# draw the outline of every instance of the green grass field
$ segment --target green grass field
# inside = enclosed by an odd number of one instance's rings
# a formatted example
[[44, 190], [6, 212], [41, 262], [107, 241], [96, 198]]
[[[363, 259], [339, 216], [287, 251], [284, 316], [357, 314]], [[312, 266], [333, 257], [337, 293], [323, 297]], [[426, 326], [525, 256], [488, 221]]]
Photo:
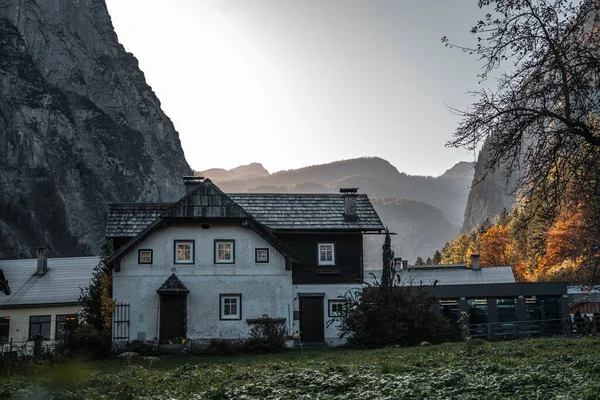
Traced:
[[0, 398], [17, 399], [284, 399], [527, 399], [600, 399], [600, 338], [566, 339], [560, 338], [494, 342], [475, 341], [470, 344], [458, 343], [408, 348], [391, 348], [372, 350], [328, 349], [303, 351], [296, 350], [262, 356], [162, 358], [152, 363], [144, 359], [119, 359], [90, 363], [66, 363], [49, 366], [34, 376], [6, 378], [0, 384]]

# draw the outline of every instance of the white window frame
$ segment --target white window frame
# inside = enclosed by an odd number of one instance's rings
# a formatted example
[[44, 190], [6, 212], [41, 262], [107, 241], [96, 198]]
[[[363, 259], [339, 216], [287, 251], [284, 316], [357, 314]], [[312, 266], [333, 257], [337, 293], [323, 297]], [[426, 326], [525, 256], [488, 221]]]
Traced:
[[[269, 257], [269, 248], [256, 248], [255, 251], [255, 262], [258, 263], [268, 263], [270, 262]], [[259, 255], [262, 252], [265, 256], [265, 258], [260, 260]]]
[[[220, 294], [220, 308], [219, 306], [220, 314], [220, 320], [242, 320], [242, 298], [241, 294]], [[236, 308], [237, 313], [233, 314], [226, 314], [226, 302], [230, 300], [235, 300]]]
[[331, 317], [337, 317], [341, 316], [341, 313], [333, 310], [335, 304], [336, 305], [343, 305], [345, 301], [346, 300], [340, 299], [332, 299], [328, 300], [328, 316]]
[[[214, 264], [235, 264], [235, 242], [236, 241], [232, 240], [219, 239], [214, 241]], [[229, 251], [230, 259], [219, 259], [219, 246], [224, 244], [228, 244], [230, 247]]]
[[[195, 254], [195, 240], [174, 240], [174, 264], [194, 264]], [[179, 250], [180, 245], [190, 245], [190, 260], [181, 260], [178, 258]]]
[[[317, 255], [318, 265], [323, 266], [330, 266], [335, 265], [335, 244], [333, 243], [318, 243]], [[325, 247], [331, 247], [331, 260], [322, 260], [321, 257], [321, 249]]]
[[[138, 252], [138, 264], [149, 265], [153, 264], [153, 250], [151, 249], [139, 249]], [[143, 254], [149, 254], [149, 261], [143, 261], [142, 256], [143, 258]]]

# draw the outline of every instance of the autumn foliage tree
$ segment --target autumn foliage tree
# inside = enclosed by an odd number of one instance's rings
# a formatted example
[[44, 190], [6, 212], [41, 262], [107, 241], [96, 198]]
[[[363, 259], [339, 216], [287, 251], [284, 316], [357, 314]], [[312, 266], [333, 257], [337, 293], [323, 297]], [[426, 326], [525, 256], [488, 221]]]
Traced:
[[481, 253], [480, 251], [482, 265], [491, 266], [508, 266], [512, 264], [511, 243], [510, 231], [505, 225], [494, 225], [481, 236]]
[[[460, 47], [445, 37], [441, 40], [447, 45], [476, 56], [482, 63], [481, 79], [485, 80], [494, 71], [502, 71], [494, 88], [471, 92], [475, 101], [466, 111], [452, 110], [463, 117], [449, 145], [474, 150], [484, 144], [487, 156], [482, 162], [485, 172], [479, 179], [485, 179], [488, 173], [500, 169], [508, 179], [516, 179], [514, 190], [519, 200], [510, 221], [500, 221], [499, 225], [509, 227], [510, 241], [506, 242], [506, 232], [498, 230], [484, 240], [490, 248], [487, 261], [496, 264], [498, 258], [510, 256], [519, 279], [567, 279], [566, 271], [582, 272], [592, 281], [598, 276], [600, 233], [600, 0], [479, 0], [478, 6], [489, 11], [482, 20], [476, 22], [470, 32], [478, 39], [475, 47]], [[444, 260], [456, 260], [467, 254], [461, 241], [469, 240], [471, 248], [478, 246], [476, 239], [484, 237], [476, 233], [474, 238], [458, 237], [442, 254]], [[480, 242], [482, 261], [487, 249]]]

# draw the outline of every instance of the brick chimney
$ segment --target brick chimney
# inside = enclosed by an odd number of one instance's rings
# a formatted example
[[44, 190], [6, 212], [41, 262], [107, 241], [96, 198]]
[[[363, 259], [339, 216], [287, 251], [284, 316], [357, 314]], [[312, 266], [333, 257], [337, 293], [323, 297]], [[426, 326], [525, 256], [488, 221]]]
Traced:
[[48, 268], [47, 263], [48, 265], [48, 258], [49, 248], [46, 246], [39, 246], [41, 247], [37, 247], [37, 266], [36, 275], [41, 276], [45, 274], [47, 272]]
[[357, 210], [357, 194], [358, 188], [340, 188], [340, 193], [344, 194], [343, 195], [344, 201], [344, 217], [347, 222], [354, 222], [358, 221]]
[[471, 266], [472, 270], [479, 270], [481, 269], [480, 260], [480, 255], [478, 254], [472, 254], [471, 257]]
[[184, 176], [183, 179], [186, 190], [186, 194], [188, 194], [198, 188], [199, 185], [204, 181], [204, 177], [196, 176]]

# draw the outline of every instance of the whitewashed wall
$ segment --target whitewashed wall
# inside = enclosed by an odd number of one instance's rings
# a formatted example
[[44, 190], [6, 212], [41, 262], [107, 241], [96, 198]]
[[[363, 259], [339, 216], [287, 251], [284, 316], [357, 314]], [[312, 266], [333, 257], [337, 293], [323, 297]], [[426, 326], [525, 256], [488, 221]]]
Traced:
[[[328, 312], [329, 300], [339, 300], [341, 296], [345, 296], [350, 290], [360, 290], [363, 286], [356, 284], [334, 284], [320, 285], [314, 284], [312, 285], [294, 285], [294, 310], [299, 312], [299, 294], [306, 293], [323, 293], [324, 329], [325, 342], [331, 346], [337, 346], [345, 343], [345, 339], [341, 339], [339, 335], [338, 322], [338, 318], [330, 317]], [[294, 321], [293, 330], [294, 333], [300, 330], [299, 321]]]
[[69, 306], [34, 307], [30, 308], [0, 309], [0, 317], [10, 317], [9, 336], [14, 342], [27, 341], [29, 336], [29, 326], [30, 316], [42, 316], [51, 315], [51, 324], [50, 339], [55, 340], [56, 316], [60, 315], [77, 314], [81, 308], [77, 305], [71, 305]]
[[[187, 338], [192, 339], [234, 339], [247, 338], [250, 327], [246, 322], [246, 318], [255, 318], [267, 314], [271, 317], [284, 317], [289, 322], [292, 318], [293, 295], [291, 271], [285, 270], [285, 258], [253, 230], [239, 225], [210, 223], [210, 229], [203, 229], [198, 226], [173, 226], [156, 231], [128, 253], [121, 262], [121, 271], [113, 273], [113, 296], [117, 303], [130, 303], [130, 339], [144, 338], [151, 341], [159, 333], [159, 296], [156, 291], [173, 272], [191, 292], [187, 296]], [[237, 293], [242, 294], [242, 320], [219, 320], [219, 295]], [[214, 264], [214, 239], [235, 240], [235, 264]], [[195, 264], [174, 264], [174, 240], [195, 240]], [[153, 249], [153, 265], [137, 265], [138, 249]], [[269, 263], [255, 263], [255, 248], [269, 248]]]

